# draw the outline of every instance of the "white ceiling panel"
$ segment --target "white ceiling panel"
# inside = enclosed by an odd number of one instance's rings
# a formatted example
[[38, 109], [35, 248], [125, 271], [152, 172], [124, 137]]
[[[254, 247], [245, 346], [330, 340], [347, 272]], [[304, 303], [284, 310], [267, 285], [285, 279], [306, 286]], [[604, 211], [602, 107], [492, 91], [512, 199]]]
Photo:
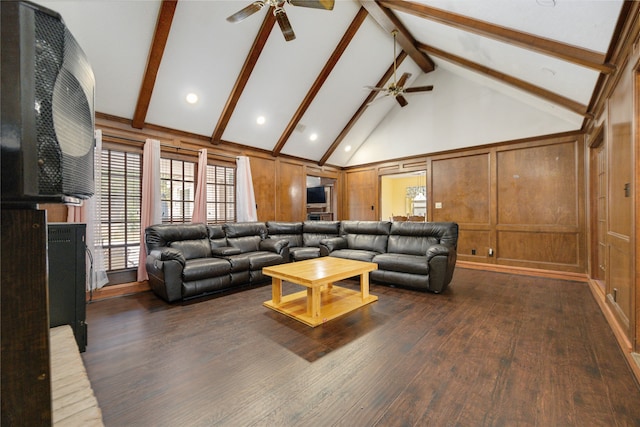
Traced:
[[586, 105], [590, 102], [591, 95], [599, 74], [598, 72], [529, 50], [488, 38], [475, 35], [449, 26], [402, 13], [397, 13], [400, 19], [412, 32], [417, 39], [426, 44], [489, 68], [519, 79]]
[[[367, 85], [375, 85], [393, 62], [393, 39], [369, 17], [363, 24], [363, 31], [359, 31], [344, 53], [320, 91], [300, 122], [305, 127], [303, 132], [294, 132], [281, 153], [305, 158], [320, 159], [345, 127], [354, 113], [360, 107], [370, 91], [363, 88]], [[311, 142], [309, 138], [314, 132], [319, 138]], [[379, 47], [371, 50], [371, 45]]]
[[[238, 4], [230, 2], [180, 1], [177, 6], [162, 62], [159, 69], [146, 120], [146, 122], [203, 135], [211, 136], [215, 126], [243, 63], [246, 55], [260, 27], [261, 19], [256, 17], [235, 25], [227, 22], [225, 18], [237, 10]], [[193, 105], [186, 102], [185, 98], [188, 93], [196, 93], [199, 98], [198, 103]], [[232, 39], [235, 43], [228, 43]]]
[[132, 118], [141, 84], [160, 6], [160, 1], [119, 1], [115, 0], [89, 1], [38, 0], [36, 2], [60, 13], [67, 26], [85, 52], [93, 69], [96, 82], [96, 94], [95, 107], [97, 111], [121, 117]]
[[615, 0], [500, 0], [482, 1], [460, 0], [415, 0], [416, 3], [422, 3], [433, 7], [523, 32], [604, 53], [608, 49], [612, 34], [623, 2]]

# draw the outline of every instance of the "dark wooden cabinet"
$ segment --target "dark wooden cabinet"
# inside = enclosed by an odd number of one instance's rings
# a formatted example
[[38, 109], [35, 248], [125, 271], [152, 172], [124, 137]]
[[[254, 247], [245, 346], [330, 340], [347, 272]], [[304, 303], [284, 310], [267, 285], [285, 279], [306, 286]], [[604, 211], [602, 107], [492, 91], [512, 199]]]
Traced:
[[64, 223], [49, 223], [48, 228], [48, 260], [49, 282], [49, 311], [50, 327], [68, 324], [72, 327], [76, 341], [81, 352], [85, 351], [87, 343], [86, 302], [86, 246], [85, 242], [86, 230], [86, 224]]

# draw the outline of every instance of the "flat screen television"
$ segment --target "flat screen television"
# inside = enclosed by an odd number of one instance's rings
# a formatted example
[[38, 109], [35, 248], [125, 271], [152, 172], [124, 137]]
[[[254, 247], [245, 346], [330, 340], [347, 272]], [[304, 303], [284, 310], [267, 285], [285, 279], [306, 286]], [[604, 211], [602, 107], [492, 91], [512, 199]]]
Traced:
[[323, 186], [316, 187], [307, 187], [307, 204], [322, 204], [326, 203], [326, 199], [325, 190]]

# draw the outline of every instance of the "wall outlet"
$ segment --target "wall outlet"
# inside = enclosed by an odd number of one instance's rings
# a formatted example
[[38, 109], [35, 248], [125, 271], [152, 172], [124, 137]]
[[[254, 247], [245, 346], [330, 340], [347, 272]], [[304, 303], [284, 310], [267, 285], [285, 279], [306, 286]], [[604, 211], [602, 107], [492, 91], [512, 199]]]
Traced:
[[441, 209], [442, 207], [442, 203], [440, 202], [436, 202], [435, 204], [435, 208], [437, 209]]

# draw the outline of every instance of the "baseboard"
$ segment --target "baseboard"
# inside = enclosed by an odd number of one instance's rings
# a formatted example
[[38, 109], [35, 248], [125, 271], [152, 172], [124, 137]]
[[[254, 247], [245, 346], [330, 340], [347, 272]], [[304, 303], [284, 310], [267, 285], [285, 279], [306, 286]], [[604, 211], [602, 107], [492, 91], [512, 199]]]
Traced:
[[566, 272], [531, 268], [492, 264], [463, 261], [456, 261], [456, 267], [462, 268], [513, 274], [550, 278], [562, 280], [567, 280], [583, 282], [588, 282], [589, 278], [587, 274], [583, 273]]
[[115, 297], [133, 294], [151, 290], [147, 281], [142, 282], [134, 282], [115, 285], [110, 285], [93, 291], [86, 294], [87, 301], [93, 301]]
[[614, 334], [617, 342], [638, 384], [640, 385], [640, 356], [632, 352], [632, 345], [629, 339], [621, 328], [609, 306], [607, 305], [605, 296], [600, 286], [593, 280], [589, 280], [588, 284], [594, 298], [598, 304], [606, 320]]

